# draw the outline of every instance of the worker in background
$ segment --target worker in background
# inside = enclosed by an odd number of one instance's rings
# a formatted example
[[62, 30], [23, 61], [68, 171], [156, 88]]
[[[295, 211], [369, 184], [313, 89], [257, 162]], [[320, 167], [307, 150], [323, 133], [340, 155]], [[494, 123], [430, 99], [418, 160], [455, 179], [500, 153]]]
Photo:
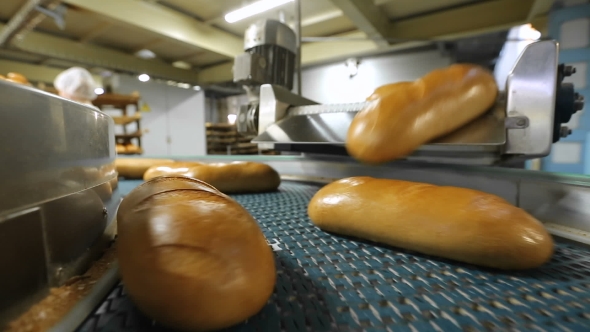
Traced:
[[97, 98], [97, 96], [94, 91], [96, 87], [93, 77], [86, 69], [78, 67], [73, 67], [64, 71], [57, 76], [54, 81], [54, 86], [57, 90], [60, 96], [77, 102], [91, 106], [97, 109], [92, 103], [93, 100]]

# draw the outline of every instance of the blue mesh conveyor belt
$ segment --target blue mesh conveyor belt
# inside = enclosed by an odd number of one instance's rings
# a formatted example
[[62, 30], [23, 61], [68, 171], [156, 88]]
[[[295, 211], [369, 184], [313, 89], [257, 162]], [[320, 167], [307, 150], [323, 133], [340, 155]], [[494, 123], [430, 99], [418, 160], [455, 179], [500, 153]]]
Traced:
[[[283, 182], [280, 192], [232, 196], [239, 202], [258, 220], [268, 240], [282, 249], [275, 251], [278, 277], [275, 292], [268, 304], [261, 312], [246, 323], [230, 330], [237, 331], [426, 331], [482, 330], [590, 331], [590, 251], [586, 248], [559, 242], [553, 261], [536, 271], [512, 273], [501, 273], [405, 252], [330, 235], [312, 226], [306, 214], [307, 204], [319, 186], [292, 182]], [[139, 314], [125, 293], [120, 284], [111, 293], [105, 301], [78, 331], [160, 331], [164, 330]], [[121, 182], [121, 189], [126, 192], [139, 183]]]

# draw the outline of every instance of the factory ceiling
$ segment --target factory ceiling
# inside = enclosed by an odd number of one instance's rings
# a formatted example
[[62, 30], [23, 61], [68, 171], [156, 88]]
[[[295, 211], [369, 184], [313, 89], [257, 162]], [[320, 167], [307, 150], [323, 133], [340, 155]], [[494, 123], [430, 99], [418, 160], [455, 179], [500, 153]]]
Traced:
[[[223, 15], [252, 1], [234, 0], [1, 0], [0, 5], [0, 69], [18, 65], [21, 70], [42, 81], [57, 69], [77, 65], [85, 66], [97, 73], [112, 71], [136, 74], [146, 73], [155, 78], [195, 84], [207, 84], [231, 81], [232, 58], [242, 52], [244, 30], [257, 19], [283, 17], [287, 23], [293, 22], [295, 15], [293, 1], [256, 16], [233, 23], [226, 22]], [[359, 56], [391, 52], [427, 45], [442, 40], [451, 42], [483, 34], [489, 35], [523, 23], [530, 23], [543, 32], [553, 0], [423, 0], [301, 0], [302, 54], [302, 67]]]

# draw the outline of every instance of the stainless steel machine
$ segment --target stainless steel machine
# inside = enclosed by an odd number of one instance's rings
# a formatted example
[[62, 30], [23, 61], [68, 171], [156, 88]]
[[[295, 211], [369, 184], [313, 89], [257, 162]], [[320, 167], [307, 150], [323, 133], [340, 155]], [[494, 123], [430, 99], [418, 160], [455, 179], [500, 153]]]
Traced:
[[109, 116], [88, 107], [30, 87], [0, 80], [0, 182], [2, 186], [0, 190], [0, 330], [5, 321], [25, 309], [32, 303], [46, 295], [50, 288], [62, 285], [70, 278], [84, 272], [114, 237], [114, 215], [121, 198], [114, 162], [115, 157], [114, 122]]
[[249, 101], [248, 105], [242, 105], [236, 122], [239, 132], [247, 132], [249, 128], [258, 123], [258, 118], [260, 102], [260, 86], [267, 84], [282, 87], [290, 91], [293, 87], [297, 50], [297, 40], [294, 31], [285, 24], [275, 20], [261, 20], [252, 25], [246, 30], [244, 44], [245, 53], [236, 57], [233, 70], [234, 82], [241, 84], [246, 91]]
[[[508, 161], [532, 159], [546, 156], [550, 153], [552, 144], [571, 133], [565, 125], [573, 114], [583, 108], [583, 97], [575, 93], [572, 84], [563, 82], [564, 78], [576, 72], [574, 68], [558, 64], [558, 44], [554, 41], [541, 41], [529, 45], [523, 52], [508, 78], [506, 92], [499, 97], [497, 103], [487, 114], [454, 133], [422, 147], [406, 159], [431, 162], [478, 165], [490, 165]], [[263, 148], [274, 148], [278, 150], [311, 153], [347, 155], [344, 147], [346, 134], [354, 115], [366, 106], [365, 102], [346, 104], [322, 105], [291, 92], [293, 76], [291, 70], [294, 66], [294, 57], [278, 57], [261, 53], [253, 53], [252, 45], [257, 45], [258, 49], [288, 49], [287, 39], [279, 36], [295, 36], [285, 25], [272, 21], [267, 21], [251, 26], [246, 33], [246, 54], [236, 58], [233, 81], [247, 83], [252, 102], [241, 108], [238, 117], [238, 132], [257, 135], [253, 141]], [[265, 72], [261, 75], [261, 68], [274, 68]], [[260, 62], [268, 67], [252, 65]]]

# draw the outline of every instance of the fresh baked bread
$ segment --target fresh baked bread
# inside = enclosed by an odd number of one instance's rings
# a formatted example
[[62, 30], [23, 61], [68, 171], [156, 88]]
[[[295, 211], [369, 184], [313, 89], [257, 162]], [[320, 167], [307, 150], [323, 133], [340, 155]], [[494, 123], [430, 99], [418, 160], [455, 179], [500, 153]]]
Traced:
[[198, 179], [210, 184], [222, 192], [225, 193], [267, 192], [277, 190], [280, 184], [281, 180], [278, 172], [268, 165], [262, 163], [248, 162], [210, 163], [212, 164], [184, 162], [177, 162], [175, 163], [152, 167], [145, 172], [144, 179], [146, 181], [162, 175], [182, 175]]
[[174, 163], [162, 165], [154, 166], [151, 167], [144, 173], [143, 178], [146, 182], [156, 177], [163, 176], [173, 176], [177, 175], [186, 176], [191, 168], [197, 166], [203, 165], [203, 163], [197, 162], [174, 162]]
[[250, 162], [232, 162], [230, 163], [218, 163], [208, 164], [192, 167], [187, 175], [193, 178], [199, 179], [212, 185], [223, 193], [247, 193], [276, 191], [281, 182], [280, 176], [277, 171], [270, 166], [262, 163]]
[[174, 160], [170, 159], [161, 159], [139, 158], [116, 158], [115, 163], [117, 171], [120, 177], [131, 179], [142, 179], [144, 174], [149, 168], [153, 166], [164, 165], [174, 163]]
[[500, 197], [475, 190], [369, 177], [351, 177], [334, 182], [320, 189], [312, 199], [308, 207], [308, 214], [313, 223], [323, 230], [407, 249], [426, 254], [493, 268], [515, 270], [534, 268], [543, 264], [551, 258], [554, 246], [552, 238], [540, 222], [523, 210], [512, 205]]
[[19, 73], [11, 72], [7, 74], [6, 79], [7, 80], [13, 82], [22, 84], [26, 84], [26, 85], [30, 84], [27, 78], [23, 75]]
[[346, 147], [349, 154], [361, 162], [378, 164], [406, 157], [420, 147], [467, 124], [483, 114], [492, 107], [497, 98], [498, 90], [494, 77], [489, 71], [479, 66], [466, 64], [456, 64], [443, 69], [436, 70], [413, 82], [403, 82], [385, 85], [379, 88], [368, 98], [369, 105], [355, 116], [347, 132]]
[[164, 326], [186, 331], [208, 331], [222, 329], [239, 323], [254, 315], [263, 308], [273, 291], [276, 278], [276, 272], [273, 254], [255, 220], [241, 205], [208, 184], [191, 178], [161, 176], [142, 184], [125, 197], [118, 211], [118, 257], [122, 279], [129, 295], [141, 311]]

